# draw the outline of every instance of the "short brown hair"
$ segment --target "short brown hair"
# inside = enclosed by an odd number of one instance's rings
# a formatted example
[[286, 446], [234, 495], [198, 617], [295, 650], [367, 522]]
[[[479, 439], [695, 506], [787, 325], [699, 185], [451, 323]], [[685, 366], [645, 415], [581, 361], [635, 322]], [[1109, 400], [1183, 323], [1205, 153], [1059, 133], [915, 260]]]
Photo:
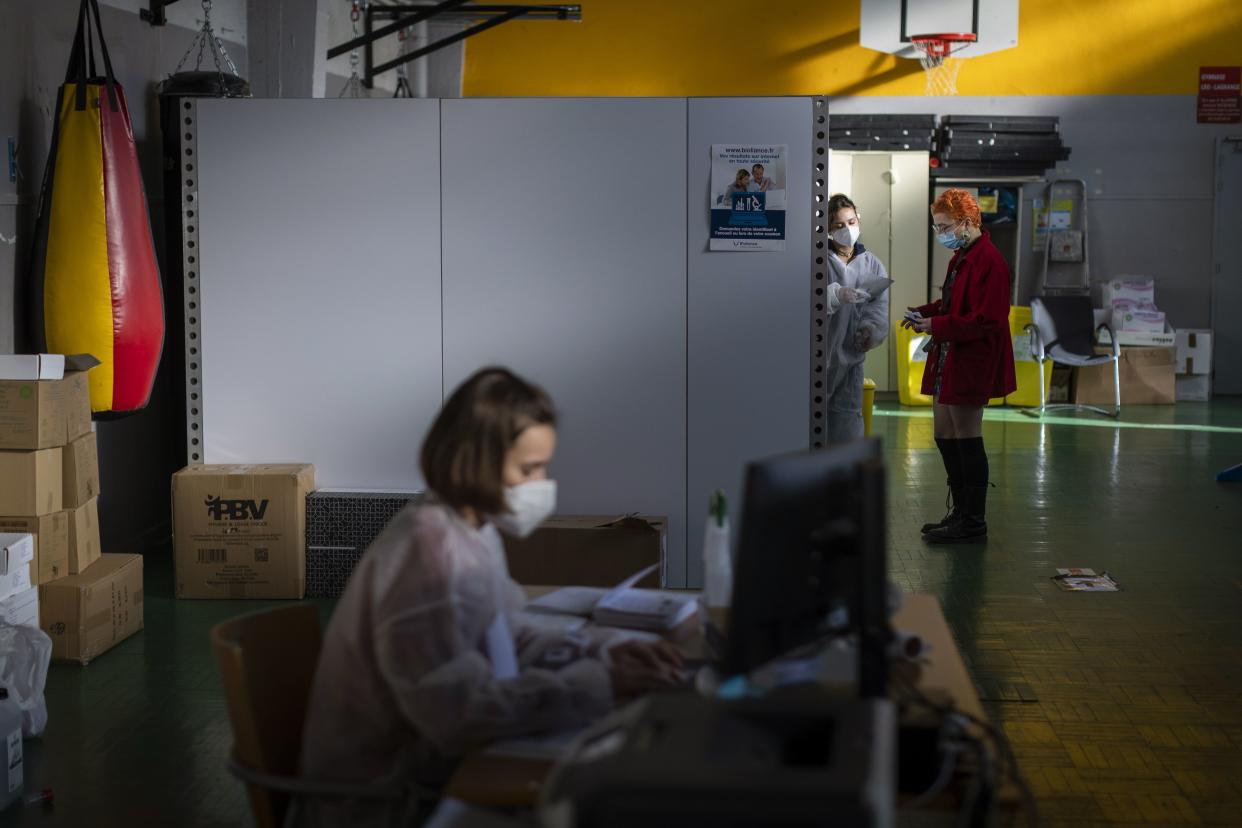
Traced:
[[471, 508], [482, 514], [501, 514], [506, 512], [502, 478], [505, 456], [520, 434], [530, 426], [540, 424], [556, 426], [556, 413], [552, 401], [545, 391], [504, 368], [491, 367], [480, 370], [461, 384], [449, 398], [427, 434], [421, 450], [421, 469], [429, 489], [454, 509]]
[[945, 190], [931, 205], [931, 213], [941, 212], [947, 214], [957, 221], [964, 221], [976, 227], [981, 227], [981, 215], [979, 206], [973, 195], [968, 190], [957, 188]]

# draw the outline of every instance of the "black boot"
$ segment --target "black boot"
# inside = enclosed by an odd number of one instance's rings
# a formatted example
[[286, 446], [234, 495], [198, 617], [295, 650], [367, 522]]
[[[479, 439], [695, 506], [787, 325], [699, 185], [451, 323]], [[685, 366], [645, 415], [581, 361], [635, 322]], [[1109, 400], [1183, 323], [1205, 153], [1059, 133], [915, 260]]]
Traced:
[[934, 530], [948, 527], [961, 518], [961, 506], [963, 499], [960, 485], [956, 485], [954, 480], [949, 480], [949, 493], [946, 500], [946, 515], [939, 521], [922, 524], [921, 531], [924, 535]]
[[924, 536], [926, 541], [933, 544], [973, 543], [987, 541], [986, 507], [987, 485], [964, 486], [962, 513], [958, 520], [939, 529], [932, 530]]
[[936, 529], [943, 528], [956, 521], [960, 516], [962, 506], [963, 458], [960, 440], [937, 437], [935, 441], [942, 456], [942, 460], [948, 477], [949, 499], [946, 504], [946, 514], [939, 522], [922, 524], [921, 533], [925, 534]]

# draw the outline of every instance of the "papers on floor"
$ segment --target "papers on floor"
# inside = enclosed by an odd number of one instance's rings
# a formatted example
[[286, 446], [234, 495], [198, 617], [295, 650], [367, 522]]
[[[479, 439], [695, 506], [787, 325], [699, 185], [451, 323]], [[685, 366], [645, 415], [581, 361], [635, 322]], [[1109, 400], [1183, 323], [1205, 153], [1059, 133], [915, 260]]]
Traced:
[[691, 593], [681, 594], [655, 590], [637, 589], [632, 586], [657, 569], [658, 563], [636, 573], [612, 589], [581, 587], [566, 587], [547, 594], [528, 604], [527, 611], [531, 613], [549, 613], [593, 618], [600, 625], [622, 627], [641, 630], [663, 631], [673, 629], [694, 614], [697, 608], [697, 596]]
[[1114, 592], [1119, 591], [1119, 585], [1106, 571], [1098, 574], [1091, 568], [1057, 568], [1057, 574], [1052, 579], [1063, 591], [1090, 592]]

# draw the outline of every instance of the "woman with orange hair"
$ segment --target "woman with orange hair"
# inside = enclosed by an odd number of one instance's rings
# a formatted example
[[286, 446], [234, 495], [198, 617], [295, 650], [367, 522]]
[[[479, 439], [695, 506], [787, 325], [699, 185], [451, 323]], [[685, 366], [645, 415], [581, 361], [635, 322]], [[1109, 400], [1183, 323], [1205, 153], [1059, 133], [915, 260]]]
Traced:
[[931, 204], [932, 228], [940, 245], [954, 251], [939, 299], [921, 307], [910, 309], [902, 325], [930, 336], [922, 393], [933, 396], [934, 433], [947, 472], [952, 506], [943, 520], [923, 525], [924, 538], [931, 543], [976, 542], [986, 540], [986, 497], [989, 484], [989, 466], [982, 436], [982, 414], [990, 398], [1003, 397], [1017, 388], [1009, 326], [1010, 270], [982, 224], [978, 203], [966, 189], [948, 189]]

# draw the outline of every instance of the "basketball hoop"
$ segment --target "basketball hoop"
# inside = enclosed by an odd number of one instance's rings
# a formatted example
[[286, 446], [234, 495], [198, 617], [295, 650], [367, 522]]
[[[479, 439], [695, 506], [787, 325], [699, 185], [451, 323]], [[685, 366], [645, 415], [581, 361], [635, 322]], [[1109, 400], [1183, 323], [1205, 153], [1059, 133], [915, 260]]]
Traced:
[[976, 42], [977, 35], [969, 33], [918, 34], [910, 38], [911, 45], [918, 51], [920, 62], [926, 72], [926, 94], [930, 96], [956, 95], [956, 81], [960, 66], [960, 59], [952, 56]]

